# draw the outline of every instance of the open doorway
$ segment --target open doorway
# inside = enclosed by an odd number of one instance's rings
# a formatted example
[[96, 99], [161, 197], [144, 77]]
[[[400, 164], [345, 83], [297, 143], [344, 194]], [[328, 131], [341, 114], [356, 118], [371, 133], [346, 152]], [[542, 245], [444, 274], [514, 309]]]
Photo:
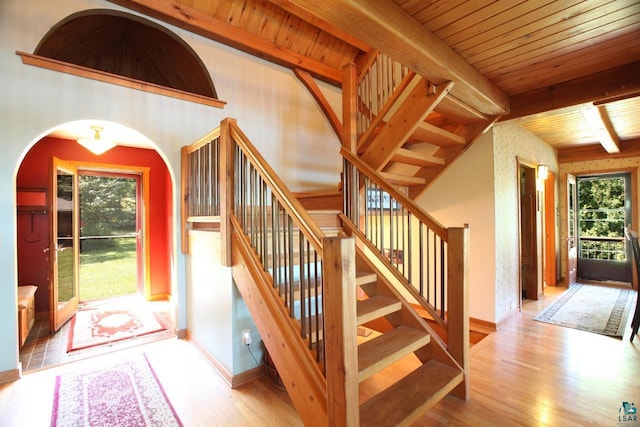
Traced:
[[582, 280], [604, 282], [609, 282], [617, 284], [632, 284], [632, 257], [629, 245], [625, 245], [624, 228], [632, 225], [632, 205], [631, 174], [627, 172], [593, 175], [583, 175], [577, 177], [577, 220], [578, 240], [577, 277]]
[[[70, 213], [65, 202], [53, 207], [53, 201], [58, 199], [58, 191], [53, 191], [50, 182], [52, 174], [52, 157], [64, 158], [67, 165], [75, 167], [79, 175], [105, 175], [111, 177], [127, 176], [136, 180], [135, 237], [129, 237], [130, 229], [119, 230], [130, 240], [135, 240], [135, 291], [140, 305], [150, 306], [154, 314], [158, 313], [167, 328], [161, 337], [174, 336], [175, 300], [171, 298], [172, 282], [171, 270], [173, 249], [172, 244], [172, 180], [166, 162], [156, 150], [126, 146], [118, 146], [97, 157], [83, 148], [74, 140], [49, 135], [36, 143], [28, 152], [19, 167], [15, 185], [21, 194], [42, 194], [45, 204], [37, 210], [30, 206], [16, 206], [21, 214], [17, 225], [18, 285], [36, 285], [35, 302], [35, 321], [24, 342], [19, 343], [19, 357], [24, 372], [115, 349], [112, 345], [84, 349], [69, 353], [67, 345], [70, 335], [70, 321], [62, 322], [58, 332], [50, 333], [50, 315], [57, 299], [51, 299], [50, 292], [55, 286], [52, 266], [53, 248], [63, 246], [58, 242], [52, 243], [55, 237], [65, 238], [69, 230], [53, 231], [53, 220]], [[159, 337], [146, 335], [132, 340], [118, 342], [118, 349]], [[71, 255], [69, 250], [56, 251], [56, 255]], [[82, 239], [82, 253], [86, 250], [85, 242], [92, 239]], [[105, 234], [83, 232], [88, 236], [101, 236]], [[83, 290], [77, 293], [83, 299], [88, 298]], [[113, 276], [109, 270], [103, 276]]]
[[141, 250], [143, 246], [139, 204], [140, 186], [140, 175], [107, 173], [86, 171], [79, 173], [80, 225], [79, 297], [81, 302], [143, 293], [143, 283], [139, 280], [143, 269]]
[[538, 216], [538, 199], [536, 187], [536, 168], [523, 162], [519, 163], [519, 186], [520, 204], [519, 208], [520, 226], [520, 287], [522, 299], [537, 299], [540, 293], [539, 284], [540, 280], [539, 273], [541, 262], [538, 255], [539, 251], [538, 236], [539, 231]]

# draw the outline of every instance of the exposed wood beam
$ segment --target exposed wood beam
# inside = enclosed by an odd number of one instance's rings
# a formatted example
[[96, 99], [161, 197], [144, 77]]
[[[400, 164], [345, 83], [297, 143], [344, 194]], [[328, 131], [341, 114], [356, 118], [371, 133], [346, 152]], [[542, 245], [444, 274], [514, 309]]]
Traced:
[[511, 113], [501, 118], [503, 121], [591, 102], [599, 104], [640, 95], [640, 62], [635, 62], [630, 64], [562, 83], [542, 89], [511, 96]]
[[387, 2], [363, 0], [327, 0], [320, 2], [313, 0], [288, 0], [333, 25], [362, 40], [369, 45], [411, 68], [419, 74], [438, 84], [448, 81], [455, 81], [455, 86], [450, 93], [485, 114], [491, 115], [509, 113], [509, 98], [505, 93], [432, 33], [420, 24], [393, 2]]
[[246, 32], [223, 21], [214, 18], [171, 0], [110, 0], [111, 2], [177, 26], [184, 29], [227, 45], [288, 68], [296, 67], [309, 72], [319, 79], [338, 86], [341, 84], [341, 70], [310, 59], [298, 53], [280, 47], [255, 35]]
[[587, 124], [604, 149], [609, 153], [616, 153], [620, 152], [620, 143], [619, 138], [612, 124], [604, 106], [594, 107], [596, 106], [589, 106], [581, 110]]
[[621, 141], [619, 153], [607, 153], [600, 144], [592, 144], [563, 148], [557, 150], [558, 156], [558, 163], [564, 164], [565, 163], [580, 162], [593, 160], [610, 159], [618, 159], [632, 157], [640, 157], [640, 139]]
[[342, 125], [338, 117], [326, 98], [313, 78], [310, 73], [294, 67], [294, 73], [310, 92], [326, 116], [333, 129], [337, 136], [339, 141], [341, 141], [342, 135]]
[[371, 50], [371, 47], [359, 39], [319, 18], [313, 13], [311, 13], [297, 5], [293, 2], [288, 0], [268, 0], [269, 2], [277, 5], [286, 11], [311, 24], [364, 52]]

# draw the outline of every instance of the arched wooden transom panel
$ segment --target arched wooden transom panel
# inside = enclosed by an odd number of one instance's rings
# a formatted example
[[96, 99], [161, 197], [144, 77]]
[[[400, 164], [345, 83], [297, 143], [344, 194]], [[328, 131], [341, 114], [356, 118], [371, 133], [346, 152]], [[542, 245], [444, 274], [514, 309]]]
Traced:
[[90, 10], [76, 13], [64, 19], [54, 26], [42, 39], [33, 54], [166, 87], [217, 99], [216, 90], [205, 66], [192, 48], [176, 35], [159, 25], [140, 17], [112, 10]]

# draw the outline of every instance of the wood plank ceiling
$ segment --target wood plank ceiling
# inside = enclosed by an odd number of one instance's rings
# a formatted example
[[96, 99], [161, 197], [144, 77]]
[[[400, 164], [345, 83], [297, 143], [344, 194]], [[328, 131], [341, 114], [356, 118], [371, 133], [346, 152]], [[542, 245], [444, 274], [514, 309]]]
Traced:
[[599, 138], [589, 126], [582, 110], [595, 103], [622, 155], [640, 145], [640, 0], [505, 0], [392, 0], [371, 2], [367, 0], [160, 0], [112, 0], [118, 4], [165, 21], [287, 67], [307, 71], [316, 78], [340, 85], [343, 64], [357, 61], [374, 48], [398, 60], [436, 83], [451, 80], [455, 82], [453, 96], [485, 114], [503, 114], [503, 120], [514, 120], [559, 150], [560, 160], [567, 159], [562, 151], [574, 146], [586, 147], [604, 157], [608, 153], [598, 145]]

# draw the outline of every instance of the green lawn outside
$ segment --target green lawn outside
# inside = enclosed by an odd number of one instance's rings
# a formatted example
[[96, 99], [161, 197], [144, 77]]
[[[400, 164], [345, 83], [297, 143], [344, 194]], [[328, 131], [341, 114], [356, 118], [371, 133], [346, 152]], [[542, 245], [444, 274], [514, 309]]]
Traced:
[[82, 301], [135, 293], [137, 289], [136, 264], [136, 249], [135, 238], [118, 238], [100, 242], [84, 241], [80, 259], [80, 297]]

